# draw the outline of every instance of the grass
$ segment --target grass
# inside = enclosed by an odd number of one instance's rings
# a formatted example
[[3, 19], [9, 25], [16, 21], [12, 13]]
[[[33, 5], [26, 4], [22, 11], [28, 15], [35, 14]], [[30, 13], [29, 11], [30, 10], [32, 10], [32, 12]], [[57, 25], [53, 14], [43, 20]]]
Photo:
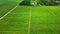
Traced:
[[13, 8], [16, 4], [17, 3], [11, 3], [13, 4], [8, 3], [10, 4], [2, 4], [0, 7], [0, 18], [2, 16]]
[[[60, 6], [47, 6], [49, 7], [45, 6], [18, 6], [18, 7], [5, 17], [1, 20], [0, 21], [0, 34], [60, 34]], [[14, 3], [9, 3], [0, 5], [0, 17], [4, 15], [5, 14], [14, 7], [17, 3], [12, 2]]]
[[[51, 7], [49, 8], [49, 7], [40, 7], [39, 9], [38, 7], [32, 7], [32, 18], [33, 19], [32, 22], [34, 22], [35, 23], [35, 21], [39, 23], [44, 23], [45, 22], [45, 23], [59, 23], [60, 22], [59, 19], [56, 17], [57, 15], [56, 16], [54, 15], [51, 12], [53, 12], [55, 14], [54, 11], [57, 12], [57, 10], [60, 9], [58, 8], [58, 9], [55, 8], [55, 10], [53, 9]], [[37, 10], [38, 10], [38, 13]], [[59, 13], [58, 14], [59, 15]], [[52, 9], [52, 10], [51, 9]], [[52, 10], [53, 10], [53, 11]], [[56, 11], [55, 11], [56, 10]], [[59, 18], [60, 18], [60, 17]]]
[[[19, 0], [15, 1], [14, 0], [11, 0], [9, 1], [9, 0], [0, 0], [0, 17], [7, 13], [7, 12], [10, 11], [12, 8], [15, 7], [17, 4], [20, 3], [22, 0], [19, 1]], [[18, 2], [17, 1], [18, 1]]]
[[[23, 10], [23, 7], [19, 7], [21, 8], [17, 7], [16, 10], [15, 10], [7, 16], [7, 17], [0, 21], [0, 26], [4, 26], [6, 27], [0, 27], [4, 29], [0, 29], [0, 31], [14, 31], [12, 32], [17, 31], [19, 31], [21, 34], [26, 32], [27, 34], [28, 25], [28, 21], [29, 17], [28, 19], [29, 15], [29, 14], [27, 10], [29, 9], [27, 8], [26, 10], [26, 7], [24, 8], [25, 10]], [[20, 9], [21, 9], [21, 10], [20, 11]], [[19, 12], [16, 12], [17, 11]], [[21, 11], [23, 12], [20, 12]], [[14, 17], [14, 18], [13, 19], [13, 17]], [[6, 18], [7, 18], [7, 19], [6, 20]], [[11, 19], [12, 19], [12, 20], [11, 21]], [[4, 25], [4, 24], [5, 24], [6, 25]], [[13, 26], [13, 24], [14, 24], [14, 25]], [[9, 26], [8, 27], [8, 25], [9, 25]]]
[[[58, 16], [60, 12], [59, 13], [60, 10], [58, 11], [59, 7], [56, 6], [56, 8], [55, 6], [53, 10], [52, 7], [54, 6], [45, 7], [47, 6], [44, 6], [40, 7], [32, 7], [31, 9], [32, 13], [31, 22], [31, 34], [60, 34], [59, 31], [60, 31], [60, 27], [59, 23], [60, 25], [60, 20], [56, 17], [58, 13]], [[59, 12], [55, 14], [54, 12], [54, 11], [56, 12]], [[54, 14], [50, 13], [52, 12], [54, 13]], [[56, 16], [55, 17], [55, 15], [56, 15]], [[51, 11], [51, 12], [50, 12], [50, 11]], [[60, 17], [59, 17], [59, 18], [60, 18]]]
[[[18, 33], [18, 34], [27, 34], [28, 32], [29, 31], [29, 34], [60, 34], [59, 32], [60, 32], [60, 25], [59, 25], [60, 24], [60, 20], [56, 16], [59, 16], [59, 12], [60, 10], [59, 10], [59, 7], [56, 6], [54, 8], [53, 6], [46, 7], [46, 6], [37, 6], [37, 7], [36, 6], [30, 6], [28, 7], [28, 6], [19, 6], [13, 11], [3, 19], [0, 21], [0, 30], [2, 32], [5, 34], [5, 33], [11, 33], [11, 34], [15, 34], [16, 33], [16, 34]], [[29, 24], [29, 19], [30, 19], [30, 16], [29, 15], [30, 15], [30, 11], [31, 11], [31, 20]], [[55, 14], [54, 16], [51, 12], [53, 12]], [[30, 30], [28, 30], [28, 26]], [[55, 12], [58, 12], [55, 14]], [[52, 11], [50, 12], [50, 11]], [[57, 15], [55, 16], [55, 15]], [[4, 31], [6, 31], [4, 32]], [[52, 8], [53, 8], [53, 9]], [[58, 11], [59, 10], [59, 11]], [[57, 14], [58, 14], [58, 15]], [[60, 17], [59, 17], [60, 18]], [[29, 25], [30, 24], [30, 25]], [[29, 27], [30, 26], [30, 27]], [[7, 31], [7, 32], [6, 32]]]

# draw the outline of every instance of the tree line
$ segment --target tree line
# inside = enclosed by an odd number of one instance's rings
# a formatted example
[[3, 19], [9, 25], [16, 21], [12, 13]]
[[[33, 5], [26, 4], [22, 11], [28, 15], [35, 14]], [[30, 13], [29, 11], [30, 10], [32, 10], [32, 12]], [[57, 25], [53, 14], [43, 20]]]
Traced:
[[26, 0], [22, 1], [19, 5], [24, 5], [31, 6], [29, 5], [33, 6], [31, 5], [36, 6], [42, 5], [41, 6], [43, 5], [48, 6], [56, 6], [60, 5], [60, 0]]

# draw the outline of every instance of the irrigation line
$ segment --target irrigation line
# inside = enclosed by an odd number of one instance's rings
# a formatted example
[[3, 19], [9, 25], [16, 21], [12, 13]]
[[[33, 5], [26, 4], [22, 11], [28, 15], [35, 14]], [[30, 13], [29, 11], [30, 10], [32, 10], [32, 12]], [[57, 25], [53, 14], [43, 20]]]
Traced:
[[60, 18], [55, 14], [53, 13], [55, 12], [49, 11], [50, 10], [52, 10], [48, 8], [48, 7], [47, 5], [48, 11], [56, 17], [57, 17], [57, 20], [58, 18], [60, 22]]
[[30, 34], [30, 30], [31, 24], [31, 10], [29, 13], [29, 17], [28, 28], [28, 34]]
[[16, 8], [17, 8], [18, 5], [17, 5], [12, 9], [10, 10], [0, 18], [0, 20], [1, 20], [10, 13]]

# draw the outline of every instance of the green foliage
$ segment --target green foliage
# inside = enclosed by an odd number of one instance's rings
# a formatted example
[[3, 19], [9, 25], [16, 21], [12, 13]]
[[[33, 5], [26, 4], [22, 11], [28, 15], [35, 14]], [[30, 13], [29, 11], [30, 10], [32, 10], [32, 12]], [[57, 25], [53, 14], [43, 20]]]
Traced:
[[30, 5], [30, 1], [24, 1], [26, 0], [22, 1], [19, 5], [23, 5], [26, 6], [24, 5], [29, 6]]
[[36, 3], [38, 3], [42, 5], [53, 6], [55, 6], [60, 5], [60, 1], [56, 2], [58, 0], [48, 0], [50, 1], [44, 0], [46, 1], [42, 0], [44, 1], [40, 0]]

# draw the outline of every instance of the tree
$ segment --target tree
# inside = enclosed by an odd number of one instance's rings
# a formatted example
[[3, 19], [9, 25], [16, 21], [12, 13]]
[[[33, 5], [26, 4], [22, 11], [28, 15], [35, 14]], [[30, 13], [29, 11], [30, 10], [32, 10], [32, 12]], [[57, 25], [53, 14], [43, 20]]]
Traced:
[[32, 5], [36, 5], [34, 6], [38, 5], [42, 5], [51, 6], [55, 6], [60, 5], [60, 0], [25, 0], [21, 2], [20, 5], [29, 5], [27, 6]]
[[22, 1], [19, 5], [28, 6], [30, 5], [30, 0], [26, 0]]

